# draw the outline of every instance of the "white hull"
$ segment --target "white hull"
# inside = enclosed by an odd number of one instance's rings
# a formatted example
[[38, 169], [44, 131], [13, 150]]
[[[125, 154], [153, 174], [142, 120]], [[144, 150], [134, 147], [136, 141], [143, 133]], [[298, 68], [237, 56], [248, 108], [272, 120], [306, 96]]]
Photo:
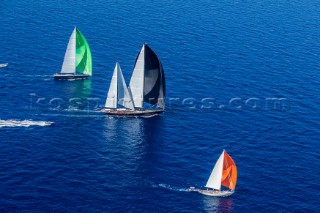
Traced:
[[231, 195], [235, 192], [234, 191], [224, 190], [226, 191], [222, 191], [206, 190], [198, 190], [199, 193], [202, 194], [210, 196], [221, 197], [226, 197]]
[[0, 67], [5, 67], [9, 64], [7, 63], [2, 63], [4, 64], [0, 64]]

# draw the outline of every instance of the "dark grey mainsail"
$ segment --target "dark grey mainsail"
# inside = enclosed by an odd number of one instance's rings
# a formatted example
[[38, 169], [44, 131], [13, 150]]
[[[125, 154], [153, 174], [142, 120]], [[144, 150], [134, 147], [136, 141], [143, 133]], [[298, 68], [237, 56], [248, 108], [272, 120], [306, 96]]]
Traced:
[[146, 44], [144, 44], [141, 49], [139, 53], [135, 62], [134, 70], [131, 78], [129, 87], [132, 94], [133, 99], [135, 108], [139, 109], [144, 109], [144, 103], [148, 103], [164, 111], [165, 105], [165, 80], [164, 71], [161, 63], [159, 59], [153, 50]]

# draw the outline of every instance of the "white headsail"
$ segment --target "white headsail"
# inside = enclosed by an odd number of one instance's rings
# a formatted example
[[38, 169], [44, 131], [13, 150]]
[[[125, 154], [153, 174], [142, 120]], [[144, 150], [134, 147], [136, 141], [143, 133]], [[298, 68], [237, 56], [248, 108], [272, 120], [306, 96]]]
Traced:
[[62, 73], [75, 73], [76, 69], [76, 28], [75, 28], [72, 33], [70, 37], [68, 45], [66, 50], [62, 67], [61, 72]]
[[221, 183], [223, 167], [224, 155], [224, 151], [223, 151], [216, 163], [207, 182], [205, 187], [210, 188], [216, 189], [219, 190], [221, 189]]
[[125, 108], [134, 109], [134, 106], [131, 94], [128, 89], [127, 84], [126, 86], [125, 80], [123, 76], [122, 71], [119, 64], [117, 62], [118, 68], [118, 104], [124, 106]]
[[144, 44], [138, 56], [135, 64], [134, 69], [130, 82], [129, 86], [132, 96], [134, 104], [135, 107], [139, 108], [143, 108], [144, 85], [144, 77], [145, 71], [144, 73], [145, 65], [144, 67], [145, 61], [145, 46]]
[[120, 67], [119, 63], [116, 63], [110, 86], [108, 93], [106, 102], [105, 107], [108, 108], [112, 108], [116, 109], [118, 106], [118, 104], [126, 108], [133, 109], [134, 109], [133, 101], [130, 93], [127, 87]]
[[107, 96], [107, 98], [105, 106], [107, 108], [117, 108], [118, 88], [118, 70], [119, 68], [118, 63], [117, 63], [114, 69], [113, 75], [112, 78], [109, 89]]

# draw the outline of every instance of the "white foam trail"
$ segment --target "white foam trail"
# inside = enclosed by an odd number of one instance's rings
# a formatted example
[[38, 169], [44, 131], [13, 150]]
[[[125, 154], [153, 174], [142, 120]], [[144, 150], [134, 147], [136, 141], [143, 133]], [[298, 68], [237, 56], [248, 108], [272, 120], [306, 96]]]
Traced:
[[188, 192], [189, 192], [189, 189], [183, 188], [181, 188], [173, 187], [167, 184], [160, 184], [156, 185], [153, 185], [154, 187], [159, 188], [163, 188], [168, 189], [173, 191]]
[[159, 114], [154, 114], [152, 115], [146, 115], [140, 116], [144, 118], [149, 118], [157, 116], [159, 116]]
[[55, 122], [45, 121], [41, 121], [23, 120], [19, 120], [11, 119], [9, 120], [0, 120], [0, 128], [5, 127], [22, 127], [39, 126], [49, 126], [53, 124]]
[[53, 75], [23, 75], [26, 77], [53, 77]]

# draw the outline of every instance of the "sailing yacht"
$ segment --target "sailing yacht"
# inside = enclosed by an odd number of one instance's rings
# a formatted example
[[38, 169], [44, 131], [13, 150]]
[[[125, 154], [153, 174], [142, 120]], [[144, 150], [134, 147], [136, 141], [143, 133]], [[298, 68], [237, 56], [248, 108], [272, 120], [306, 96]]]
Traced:
[[[114, 73], [110, 86], [110, 88], [107, 97], [106, 105], [102, 112], [112, 115], [133, 116], [147, 116], [159, 114], [164, 112], [165, 106], [165, 78], [164, 73], [161, 62], [153, 50], [145, 43], [142, 47], [136, 59], [134, 68], [125, 100], [129, 103], [131, 99], [134, 107], [126, 105], [126, 110], [115, 108], [108, 103], [119, 101], [119, 99], [124, 98], [124, 96], [116, 96], [113, 94], [119, 94], [114, 90], [119, 89], [127, 91], [121, 87], [114, 87], [112, 82], [118, 82], [118, 85], [125, 85], [124, 80], [123, 82], [119, 82], [119, 79], [123, 79], [121, 69], [116, 73], [121, 73], [120, 77]], [[115, 74], [118, 80], [115, 81]]]
[[89, 45], [87, 41], [81, 32], [75, 27], [69, 39], [68, 45], [65, 53], [64, 60], [62, 66], [61, 72], [54, 74], [54, 79], [82, 79], [90, 77], [92, 74], [92, 58], [90, 49]]
[[0, 66], [0, 68], [8, 66], [8, 63], [1, 63]]
[[[236, 184], [237, 180], [237, 169], [236, 165], [233, 160], [228, 153], [224, 150], [223, 151], [216, 163], [207, 182], [205, 187], [208, 189], [202, 190], [198, 190], [199, 193], [210, 196], [224, 197], [232, 195], [235, 191]], [[227, 188], [226, 190], [221, 190], [221, 186], [223, 186]]]

